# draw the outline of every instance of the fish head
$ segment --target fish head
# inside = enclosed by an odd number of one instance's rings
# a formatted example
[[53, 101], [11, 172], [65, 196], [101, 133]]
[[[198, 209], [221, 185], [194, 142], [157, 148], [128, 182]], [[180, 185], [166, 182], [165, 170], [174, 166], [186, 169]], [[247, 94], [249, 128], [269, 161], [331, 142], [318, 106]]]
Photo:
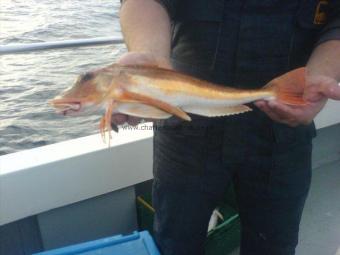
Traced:
[[109, 81], [108, 77], [102, 77], [101, 72], [95, 71], [91, 71], [83, 74], [78, 77], [73, 85], [69, 88], [64, 91], [59, 95], [50, 101], [51, 105], [56, 108], [57, 112], [59, 112], [65, 115], [76, 114], [82, 112], [88, 108], [93, 108], [103, 103], [106, 93], [107, 89], [103, 89], [103, 83], [108, 83]]

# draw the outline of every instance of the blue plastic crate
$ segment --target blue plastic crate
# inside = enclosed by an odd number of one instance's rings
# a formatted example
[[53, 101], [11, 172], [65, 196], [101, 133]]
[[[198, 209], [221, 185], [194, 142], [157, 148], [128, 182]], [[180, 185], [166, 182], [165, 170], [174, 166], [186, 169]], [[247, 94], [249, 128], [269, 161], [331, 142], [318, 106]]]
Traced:
[[32, 255], [100, 255], [160, 255], [160, 254], [151, 236], [146, 230], [142, 232], [134, 232], [133, 234], [125, 236], [119, 235], [88, 242], [48, 251], [34, 254]]

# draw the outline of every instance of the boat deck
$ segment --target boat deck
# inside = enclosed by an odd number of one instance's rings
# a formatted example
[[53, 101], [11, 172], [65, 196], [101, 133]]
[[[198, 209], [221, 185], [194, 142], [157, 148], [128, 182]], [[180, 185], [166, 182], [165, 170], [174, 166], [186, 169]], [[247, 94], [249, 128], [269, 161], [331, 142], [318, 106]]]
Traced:
[[[313, 176], [311, 188], [309, 196], [307, 200], [301, 223], [300, 230], [299, 244], [296, 250], [296, 255], [340, 255], [340, 160], [319, 167], [313, 170]], [[240, 254], [238, 249], [233, 252], [229, 255], [236, 255]]]
[[340, 255], [340, 160], [315, 169], [313, 173], [314, 174], [310, 194], [307, 200], [305, 209], [302, 220], [301, 227], [300, 240], [296, 254], [299, 255]]

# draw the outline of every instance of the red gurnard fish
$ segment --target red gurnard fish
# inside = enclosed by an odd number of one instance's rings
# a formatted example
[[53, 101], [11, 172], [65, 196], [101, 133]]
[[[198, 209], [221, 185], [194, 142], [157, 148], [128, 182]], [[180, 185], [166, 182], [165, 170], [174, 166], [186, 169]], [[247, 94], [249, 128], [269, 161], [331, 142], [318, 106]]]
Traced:
[[120, 113], [143, 118], [164, 119], [174, 115], [186, 121], [192, 120], [188, 113], [209, 117], [225, 116], [242, 113], [252, 110], [245, 104], [259, 100], [277, 100], [290, 105], [306, 105], [302, 97], [305, 84], [305, 68], [296, 69], [274, 79], [260, 89], [238, 89], [214, 84], [174, 71], [153, 66], [125, 66], [114, 64], [107, 67], [88, 72], [80, 76], [72, 87], [68, 89], [51, 101], [52, 105], [65, 115], [80, 112], [86, 106], [103, 106], [107, 110], [100, 122], [100, 129], [102, 136], [107, 131], [111, 131], [111, 117], [113, 113]]

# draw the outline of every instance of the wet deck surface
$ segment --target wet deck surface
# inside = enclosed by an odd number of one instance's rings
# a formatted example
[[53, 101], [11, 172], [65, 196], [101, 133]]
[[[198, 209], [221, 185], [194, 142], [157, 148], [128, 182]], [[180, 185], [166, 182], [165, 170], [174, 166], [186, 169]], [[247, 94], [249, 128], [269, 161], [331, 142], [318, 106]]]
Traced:
[[[340, 161], [336, 161], [314, 169], [313, 170], [313, 175], [312, 184], [309, 196], [307, 200], [300, 228], [300, 237], [299, 244], [296, 250], [296, 255], [340, 255]], [[239, 253], [238, 249], [229, 255], [238, 255]]]

